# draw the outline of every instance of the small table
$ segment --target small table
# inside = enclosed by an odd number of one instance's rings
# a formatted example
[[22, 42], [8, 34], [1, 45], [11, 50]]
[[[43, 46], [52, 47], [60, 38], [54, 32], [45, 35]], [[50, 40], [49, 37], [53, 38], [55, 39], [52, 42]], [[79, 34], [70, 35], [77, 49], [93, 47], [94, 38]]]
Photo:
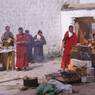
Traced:
[[7, 70], [11, 68], [12, 69], [14, 69], [15, 57], [15, 49], [13, 48], [3, 48], [1, 49], [0, 50], [0, 62], [2, 63], [3, 69], [3, 70]]

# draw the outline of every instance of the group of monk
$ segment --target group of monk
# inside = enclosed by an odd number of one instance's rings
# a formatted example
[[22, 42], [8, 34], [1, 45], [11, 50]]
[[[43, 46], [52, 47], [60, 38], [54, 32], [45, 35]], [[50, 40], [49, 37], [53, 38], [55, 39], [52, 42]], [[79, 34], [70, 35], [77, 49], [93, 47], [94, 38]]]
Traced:
[[3, 48], [4, 47], [10, 47], [10, 46], [14, 47], [16, 44], [16, 62], [15, 66], [16, 70], [20, 71], [23, 70], [27, 70], [28, 66], [29, 63], [36, 62], [42, 62], [44, 58], [43, 53], [43, 45], [47, 44], [46, 43], [46, 41], [41, 30], [38, 30], [38, 33], [33, 37], [29, 32], [29, 30], [25, 30], [25, 32], [22, 27], [19, 27], [18, 30], [18, 34], [16, 35], [16, 39], [13, 34], [10, 30], [10, 26], [6, 26], [5, 29], [5, 31], [1, 38]]
[[[1, 39], [4, 47], [5, 46], [14, 46], [15, 43], [16, 45], [16, 62], [15, 66], [18, 71], [22, 70], [26, 70], [28, 66], [28, 63], [32, 63], [34, 61], [38, 62], [42, 62], [44, 58], [43, 53], [43, 45], [47, 44], [46, 43], [46, 41], [41, 30], [39, 30], [37, 34], [33, 37], [29, 32], [29, 30], [25, 30], [25, 32], [22, 27], [19, 27], [18, 30], [18, 34], [17, 34], [15, 39], [14, 36], [12, 32], [10, 32], [10, 26], [6, 26], [5, 28], [5, 32], [2, 36]], [[70, 25], [68, 31], [66, 32], [62, 41], [62, 49], [64, 48], [61, 64], [61, 69], [63, 70], [67, 69], [69, 64], [70, 64], [70, 56], [73, 45], [74, 47], [77, 43], [78, 39], [75, 33], [74, 31], [73, 33], [73, 27], [74, 26]], [[10, 44], [7, 43], [6, 45], [6, 42], [10, 42]], [[32, 50], [33, 48], [33, 52]]]

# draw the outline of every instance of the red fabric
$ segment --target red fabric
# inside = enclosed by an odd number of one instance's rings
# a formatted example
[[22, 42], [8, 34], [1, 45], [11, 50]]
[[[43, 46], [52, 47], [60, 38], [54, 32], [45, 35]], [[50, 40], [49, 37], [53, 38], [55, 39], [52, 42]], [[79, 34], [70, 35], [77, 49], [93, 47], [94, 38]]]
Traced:
[[65, 69], [66, 68], [67, 68], [70, 63], [70, 58], [72, 47], [73, 45], [74, 47], [77, 43], [78, 39], [75, 33], [73, 33], [73, 34], [70, 38], [68, 32], [66, 32], [64, 36], [64, 39], [62, 40], [65, 40], [65, 45], [63, 53], [63, 55], [61, 63], [61, 68]]
[[28, 66], [27, 53], [27, 48], [25, 42], [26, 44], [26, 35], [24, 34], [19, 34], [15, 37], [17, 38], [16, 43], [17, 41], [16, 48], [16, 67], [19, 68], [23, 68]]

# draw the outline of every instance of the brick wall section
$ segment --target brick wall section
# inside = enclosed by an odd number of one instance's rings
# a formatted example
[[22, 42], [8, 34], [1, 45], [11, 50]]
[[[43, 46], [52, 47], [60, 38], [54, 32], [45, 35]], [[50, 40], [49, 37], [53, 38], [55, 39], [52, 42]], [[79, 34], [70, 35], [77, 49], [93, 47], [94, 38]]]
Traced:
[[72, 3], [76, 3], [80, 0], [0, 0], [0, 37], [4, 31], [4, 26], [6, 25], [10, 25], [11, 27], [11, 31], [13, 31], [14, 35], [16, 35], [18, 27], [21, 26], [25, 28], [23, 29], [28, 29], [30, 30], [32, 35], [34, 36], [40, 28], [43, 32], [43, 34], [44, 34], [47, 41], [47, 46], [46, 44], [45, 49], [47, 54], [49, 48], [50, 52], [54, 47], [57, 51], [59, 49], [60, 43], [62, 36], [61, 34], [62, 30], [61, 32], [60, 18], [60, 14], [62, 5], [67, 2]]

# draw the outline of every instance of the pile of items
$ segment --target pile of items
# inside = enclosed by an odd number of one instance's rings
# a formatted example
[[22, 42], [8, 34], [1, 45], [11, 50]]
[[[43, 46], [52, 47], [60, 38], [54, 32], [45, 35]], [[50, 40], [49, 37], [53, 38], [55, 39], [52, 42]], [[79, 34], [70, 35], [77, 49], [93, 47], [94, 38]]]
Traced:
[[[78, 73], [81, 75], [80, 79], [81, 77], [81, 82], [94, 82], [95, 80], [95, 68], [92, 67], [92, 65], [91, 61], [87, 61], [86, 59], [86, 61], [82, 60], [72, 59], [71, 62], [79, 68], [82, 70]], [[78, 70], [75, 71], [78, 72]]]
[[85, 67], [86, 71], [85, 69], [85, 74], [81, 76], [81, 81], [84, 82], [94, 82], [95, 80], [95, 72], [94, 74], [95, 70], [92, 66], [92, 59], [93, 61], [91, 54], [92, 56], [92, 52], [90, 51], [92, 51], [91, 47], [83, 45], [78, 45], [77, 47], [77, 51], [73, 51], [72, 54], [71, 58], [72, 56], [71, 63], [72, 63], [78, 67], [80, 68]]

